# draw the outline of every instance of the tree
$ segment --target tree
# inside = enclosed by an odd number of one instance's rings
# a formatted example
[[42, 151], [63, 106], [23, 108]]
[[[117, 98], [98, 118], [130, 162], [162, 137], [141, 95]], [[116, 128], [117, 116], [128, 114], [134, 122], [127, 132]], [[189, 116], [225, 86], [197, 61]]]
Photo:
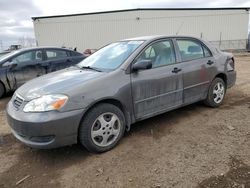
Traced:
[[23, 36], [24, 37], [20, 37], [18, 40], [18, 44], [19, 44], [23, 47], [27, 47], [36, 46], [36, 40], [35, 39], [31, 37]]

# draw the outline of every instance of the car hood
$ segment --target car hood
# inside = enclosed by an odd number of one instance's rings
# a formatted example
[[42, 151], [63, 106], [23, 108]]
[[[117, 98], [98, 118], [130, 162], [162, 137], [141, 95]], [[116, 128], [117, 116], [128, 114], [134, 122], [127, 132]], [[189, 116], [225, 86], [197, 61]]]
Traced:
[[76, 67], [72, 67], [70, 68], [51, 73], [38, 78], [32, 80], [26, 83], [17, 90], [16, 93], [26, 100], [31, 100], [35, 98], [37, 98], [43, 95], [52, 94], [67, 94], [67, 91], [71, 90], [75, 87], [82, 85], [87, 81], [101, 76], [105, 74], [104, 72], [99, 72], [91, 70], [82, 70]]

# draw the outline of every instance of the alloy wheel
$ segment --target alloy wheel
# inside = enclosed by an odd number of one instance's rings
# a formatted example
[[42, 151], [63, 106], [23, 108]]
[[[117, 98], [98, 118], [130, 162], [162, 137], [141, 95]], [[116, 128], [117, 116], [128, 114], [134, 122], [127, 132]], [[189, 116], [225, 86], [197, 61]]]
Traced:
[[118, 117], [113, 113], [103, 113], [96, 119], [91, 128], [91, 138], [92, 140], [97, 146], [104, 147], [108, 146], [114, 143], [118, 137], [120, 133], [121, 129], [121, 123]]
[[225, 89], [223, 83], [219, 82], [214, 86], [213, 91], [213, 98], [215, 103], [217, 104], [221, 103], [224, 97], [225, 93]]

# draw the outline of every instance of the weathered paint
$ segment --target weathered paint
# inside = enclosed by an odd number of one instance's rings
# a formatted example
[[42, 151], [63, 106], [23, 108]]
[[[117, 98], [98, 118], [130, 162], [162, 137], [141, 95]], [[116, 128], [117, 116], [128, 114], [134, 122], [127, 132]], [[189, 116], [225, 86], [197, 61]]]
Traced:
[[[77, 133], [81, 118], [97, 103], [109, 100], [117, 101], [122, 105], [122, 109], [127, 118], [127, 122], [131, 123], [163, 113], [168, 111], [206, 98], [208, 90], [210, 84], [218, 74], [223, 74], [226, 78], [228, 88], [235, 84], [236, 76], [236, 72], [227, 70], [229, 60], [227, 59], [232, 58], [232, 54], [220, 52], [204, 41], [201, 41], [195, 38], [181, 37], [177, 37], [198, 41], [202, 45], [206, 45], [211, 51], [212, 56], [184, 62], [180, 58], [180, 53], [177, 48], [176, 37], [154, 36], [132, 40], [145, 40], [145, 42], [136, 50], [129, 57], [117, 70], [101, 72], [73, 67], [49, 74], [31, 81], [25, 84], [18, 89], [7, 107], [8, 120], [13, 130], [22, 135], [30, 137], [34, 136], [46, 136], [50, 133], [56, 137], [49, 143], [35, 143], [26, 138], [16, 137], [25, 143], [34, 147], [43, 148], [47, 148], [56, 147], [69, 144], [73, 144], [77, 142]], [[170, 40], [173, 42], [176, 56], [176, 60], [173, 64], [144, 70], [133, 71], [131, 67], [145, 48], [156, 42]], [[21, 109], [31, 100], [45, 94], [64, 94], [68, 96], [67, 104], [58, 111], [45, 112], [41, 113], [26, 113]], [[16, 95], [23, 97], [23, 102], [17, 111], [13, 106], [13, 102]], [[175, 68], [179, 68], [180, 72], [174, 72]], [[212, 64], [208, 64], [209, 60], [215, 62]], [[30, 127], [28, 133], [26, 127]], [[128, 128], [131, 125], [127, 124]]]

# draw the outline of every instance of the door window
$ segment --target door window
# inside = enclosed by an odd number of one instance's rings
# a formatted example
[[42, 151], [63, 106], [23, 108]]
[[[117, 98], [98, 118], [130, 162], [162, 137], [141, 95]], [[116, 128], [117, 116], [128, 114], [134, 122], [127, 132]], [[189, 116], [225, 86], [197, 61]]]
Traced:
[[51, 49], [53, 50], [46, 50], [47, 59], [57, 59], [67, 57], [67, 52], [63, 50], [55, 50]]
[[154, 47], [153, 49], [151, 45], [150, 47], [146, 49], [144, 53], [145, 53], [144, 56], [145, 54], [145, 58], [150, 59], [151, 58], [155, 58], [156, 55], [155, 54]]
[[137, 60], [138, 61], [143, 59], [144, 60], [151, 60], [152, 62], [152, 66], [153, 68], [163, 66], [172, 64], [176, 62], [175, 57], [174, 49], [172, 43], [169, 41], [160, 41], [162, 42], [157, 42], [151, 45], [145, 50], [142, 53]]
[[26, 52], [12, 59], [12, 62], [15, 63], [29, 62], [32, 61], [42, 61], [42, 51], [40, 50], [35, 50], [27, 52]]
[[177, 39], [177, 43], [180, 51], [180, 56], [181, 54], [182, 61], [188, 61], [197, 59], [202, 58], [204, 57], [202, 45], [200, 43], [190, 40], [186, 40]]
[[210, 51], [205, 47], [203, 45], [204, 55], [206, 57], [211, 57], [212, 56]]

